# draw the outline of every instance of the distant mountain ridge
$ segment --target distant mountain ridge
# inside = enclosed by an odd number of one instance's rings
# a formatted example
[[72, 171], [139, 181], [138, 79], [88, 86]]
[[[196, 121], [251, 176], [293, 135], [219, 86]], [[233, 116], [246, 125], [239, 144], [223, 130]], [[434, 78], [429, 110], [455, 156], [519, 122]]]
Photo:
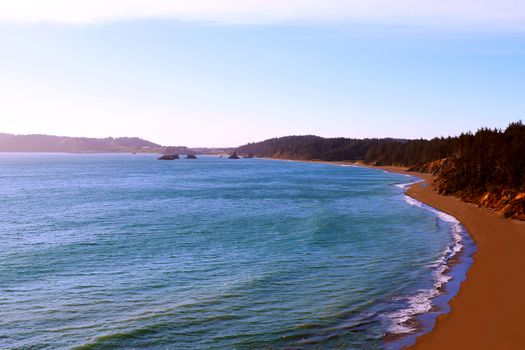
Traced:
[[183, 146], [163, 146], [137, 137], [99, 138], [75, 137], [44, 135], [40, 134], [20, 135], [0, 133], [0, 152], [53, 152], [76, 153], [163, 153], [186, 154], [216, 154], [229, 153], [232, 148], [190, 148]]
[[17, 135], [0, 133], [0, 152], [57, 152], [80, 153], [124, 152], [155, 152], [164, 148], [162, 146], [146, 140], [141, 139], [137, 137], [103, 138], [69, 137], [44, 135], [39, 134], [27, 135]]

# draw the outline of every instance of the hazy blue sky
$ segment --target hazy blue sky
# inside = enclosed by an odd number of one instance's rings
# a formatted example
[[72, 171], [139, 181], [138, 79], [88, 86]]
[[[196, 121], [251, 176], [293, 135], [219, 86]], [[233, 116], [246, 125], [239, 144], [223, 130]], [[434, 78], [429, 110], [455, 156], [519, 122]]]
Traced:
[[426, 6], [418, 6], [416, 1], [404, 0], [367, 2], [334, 0], [291, 1], [283, 8], [261, 1], [225, 1], [196, 0], [193, 7], [181, 1], [101, 1], [11, 1], [25, 6], [0, 4], [0, 132], [21, 133], [40, 133], [77, 136], [138, 136], [167, 145], [212, 146], [229, 146], [290, 134], [315, 134], [323, 136], [416, 138], [456, 134], [483, 126], [504, 127], [511, 121], [525, 118], [525, 6], [518, 1], [428, 1]]

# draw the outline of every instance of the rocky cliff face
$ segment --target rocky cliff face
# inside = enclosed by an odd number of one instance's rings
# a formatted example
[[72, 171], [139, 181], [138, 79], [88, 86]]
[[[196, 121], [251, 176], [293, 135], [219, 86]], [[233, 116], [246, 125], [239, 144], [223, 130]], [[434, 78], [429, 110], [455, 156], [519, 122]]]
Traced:
[[445, 195], [453, 195], [458, 197], [465, 201], [494, 210], [504, 217], [521, 220], [525, 220], [525, 192], [512, 189], [495, 187], [490, 191], [479, 191], [474, 184], [469, 183], [469, 177], [464, 175], [469, 173], [461, 163], [461, 159], [455, 158], [445, 158], [412, 167], [408, 170], [430, 173], [436, 176], [433, 185], [438, 192]]
[[504, 190], [498, 193], [492, 193], [488, 192], [479, 198], [474, 198], [473, 202], [482, 206], [490, 208], [498, 212], [503, 216], [521, 220], [525, 220], [525, 192], [518, 193], [514, 191]]
[[450, 162], [447, 161], [447, 158], [437, 160], [426, 163], [416, 165], [409, 168], [410, 171], [416, 171], [426, 173], [430, 173], [434, 175], [437, 175], [444, 171], [446, 168], [450, 166]]

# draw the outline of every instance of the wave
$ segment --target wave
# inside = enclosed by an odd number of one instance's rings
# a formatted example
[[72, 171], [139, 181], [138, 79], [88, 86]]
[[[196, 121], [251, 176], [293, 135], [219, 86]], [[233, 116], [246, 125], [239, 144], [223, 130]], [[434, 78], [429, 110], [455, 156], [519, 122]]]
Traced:
[[[408, 306], [402, 309], [386, 314], [389, 334], [402, 336], [403, 335], [413, 334], [420, 330], [416, 321], [416, 316], [430, 312], [436, 306], [433, 301], [438, 296], [442, 293], [444, 287], [452, 278], [450, 261], [465, 249], [464, 240], [470, 239], [467, 232], [458, 220], [452, 216], [423, 203], [405, 194], [403, 199], [410, 205], [425, 209], [435, 214], [437, 219], [451, 225], [450, 232], [453, 240], [451, 244], [445, 249], [437, 260], [429, 266], [435, 269], [433, 273], [433, 287], [428, 289], [421, 289], [415, 294], [404, 298]], [[424, 180], [420, 180], [414, 182], [403, 184], [397, 184], [396, 187], [406, 190], [410, 186]]]
[[[405, 190], [409, 187], [413, 185], [425, 181], [423, 180], [419, 180], [415, 181], [407, 183], [395, 184], [395, 187], [401, 188], [401, 189]], [[411, 177], [410, 175], [402, 174], [400, 174], [406, 176]], [[423, 204], [422, 202], [421, 204]]]

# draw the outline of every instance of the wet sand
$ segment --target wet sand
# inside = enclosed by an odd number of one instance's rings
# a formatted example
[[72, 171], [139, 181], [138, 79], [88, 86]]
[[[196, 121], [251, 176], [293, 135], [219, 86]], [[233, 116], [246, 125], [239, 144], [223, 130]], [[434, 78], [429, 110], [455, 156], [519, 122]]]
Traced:
[[412, 350], [455, 349], [477, 349], [504, 350], [525, 349], [525, 222], [502, 218], [490, 210], [466, 203], [455, 197], [438, 195], [431, 187], [433, 179], [431, 175], [412, 172], [406, 172], [404, 168], [390, 167], [382, 167], [382, 169], [395, 172], [406, 173], [423, 178], [426, 182], [413, 185], [408, 189], [407, 194], [418, 200], [455, 217], [463, 224], [477, 245], [477, 251], [474, 256], [474, 261], [459, 292], [450, 302], [451, 312], [438, 317], [436, 325], [433, 331], [418, 338], [415, 345], [408, 348]]

